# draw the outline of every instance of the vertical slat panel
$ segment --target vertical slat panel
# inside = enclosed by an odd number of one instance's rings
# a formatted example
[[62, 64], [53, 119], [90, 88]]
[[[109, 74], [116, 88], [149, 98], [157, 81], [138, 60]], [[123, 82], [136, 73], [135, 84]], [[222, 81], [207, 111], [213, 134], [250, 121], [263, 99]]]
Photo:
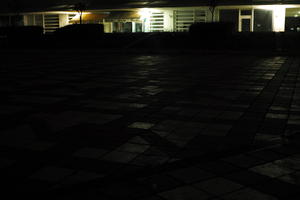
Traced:
[[164, 30], [164, 13], [162, 12], [153, 12], [152, 14], [151, 12], [150, 21], [150, 31], [153, 32], [163, 32]]
[[175, 12], [174, 10], [175, 22], [175, 31], [182, 32], [188, 31], [190, 26], [194, 23], [197, 22], [206, 22], [206, 14], [205, 10], [176, 10]]
[[45, 15], [44, 18], [45, 28], [45, 32], [48, 33], [54, 32], [58, 27], [59, 29], [59, 15], [57, 14], [52, 14], [50, 15]]

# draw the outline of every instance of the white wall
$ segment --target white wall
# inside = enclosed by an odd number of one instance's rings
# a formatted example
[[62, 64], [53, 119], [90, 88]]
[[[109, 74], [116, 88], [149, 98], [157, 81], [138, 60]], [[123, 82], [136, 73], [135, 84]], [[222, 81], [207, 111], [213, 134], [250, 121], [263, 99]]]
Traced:
[[112, 33], [112, 23], [110, 22], [105, 22], [103, 23], [104, 27], [104, 32], [107, 33]]
[[169, 32], [173, 31], [174, 29], [174, 10], [163, 10], [164, 12], [164, 31]]
[[59, 17], [59, 27], [61, 27], [65, 26], [69, 24], [68, 14], [60, 14]]
[[286, 9], [287, 8], [278, 6], [273, 8], [273, 31], [278, 32], [284, 32], [285, 30], [285, 21]]

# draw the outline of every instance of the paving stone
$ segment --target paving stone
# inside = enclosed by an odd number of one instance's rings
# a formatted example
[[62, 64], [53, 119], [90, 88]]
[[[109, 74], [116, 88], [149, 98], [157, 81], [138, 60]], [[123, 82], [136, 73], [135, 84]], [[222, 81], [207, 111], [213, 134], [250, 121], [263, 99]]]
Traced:
[[255, 166], [261, 164], [265, 163], [265, 161], [261, 159], [257, 159], [257, 158], [241, 154], [236, 156], [227, 157], [223, 159], [221, 159], [231, 164], [235, 165], [239, 167], [247, 168]]
[[102, 158], [100, 158], [107, 161], [123, 163], [128, 163], [138, 156], [138, 154], [137, 153], [125, 152], [117, 151], [113, 151], [107, 154]]
[[196, 167], [187, 167], [189, 168], [184, 168], [169, 172], [168, 174], [173, 177], [186, 183], [192, 183], [198, 181], [203, 180], [214, 177], [215, 175], [206, 171], [200, 169]]
[[278, 179], [285, 182], [296, 185], [300, 186], [300, 172], [298, 171], [296, 171], [296, 172], [285, 175], [277, 178]]
[[215, 178], [204, 181], [202, 181], [198, 183], [193, 184], [193, 186], [209, 193], [217, 196], [232, 192], [239, 189], [243, 187], [244, 186], [234, 182], [227, 179], [221, 178], [217, 177], [219, 178]]
[[133, 199], [140, 198], [146, 196], [150, 196], [151, 192], [152, 191], [148, 188], [135, 182], [120, 182], [122, 181], [119, 182], [114, 184], [106, 185], [100, 189], [105, 193], [105, 194], [111, 198], [122, 199], [130, 199], [135, 198]]
[[262, 183], [262, 184], [269, 181], [272, 178], [253, 172], [254, 171], [244, 170], [242, 171], [235, 172], [233, 173], [225, 174], [224, 176], [225, 178], [241, 184], [246, 186], [250, 186], [252, 187], [258, 183]]
[[169, 159], [170, 158], [166, 156], [162, 156], [146, 155], [139, 155], [130, 163], [133, 164], [140, 166], [157, 166], [166, 163]]
[[79, 171], [65, 178], [61, 183], [61, 185], [70, 185], [82, 183], [88, 182], [96, 179], [100, 179], [100, 178], [104, 177], [104, 175], [96, 173], [85, 171]]
[[254, 139], [255, 139], [254, 143], [264, 143], [277, 144], [281, 144], [283, 142], [283, 138], [279, 135], [275, 135], [265, 134], [259, 133], [257, 134], [256, 134]]
[[62, 180], [66, 177], [72, 175], [75, 171], [71, 169], [64, 168], [52, 166], [48, 166], [42, 168], [30, 176], [31, 179], [35, 179], [52, 182], [57, 182]]
[[99, 158], [108, 152], [109, 151], [102, 149], [94, 148], [84, 147], [86, 148], [82, 148], [73, 153], [73, 156], [88, 158], [95, 159]]
[[195, 119], [202, 119], [211, 120], [216, 118], [222, 113], [221, 111], [209, 110], [203, 110], [195, 116]]
[[198, 129], [191, 130], [187, 129], [178, 129], [180, 130], [176, 130], [171, 133], [166, 137], [169, 139], [186, 140], [186, 139], [188, 140], [196, 136], [200, 133], [200, 130]]
[[215, 174], [221, 175], [229, 173], [232, 173], [241, 170], [240, 168], [233, 165], [227, 163], [223, 161], [210, 161], [212, 162], [207, 162], [199, 164], [196, 166], [198, 167], [205, 170]]
[[175, 188], [175, 189], [160, 193], [159, 194], [159, 195], [168, 200], [180, 200], [184, 199], [195, 200], [201, 200], [208, 199], [210, 196], [208, 194], [194, 188], [190, 186], [182, 186], [184, 187]]
[[[42, 193], [46, 192], [50, 190], [54, 183], [41, 180], [26, 179], [28, 180], [24, 181], [23, 180], [13, 184], [14, 190], [19, 192], [17, 193], [22, 193], [25, 195], [23, 196], [34, 198], [34, 197], [38, 197], [37, 192]], [[17, 197], [17, 195], [16, 195], [10, 191], [3, 191], [4, 194], [10, 194], [11, 197]]]
[[290, 125], [298, 125], [299, 127], [300, 123], [300, 120], [298, 119], [288, 119], [288, 120], [287, 124]]
[[274, 106], [276, 105], [272, 106], [271, 105], [270, 109], [276, 111], [287, 111], [287, 108], [286, 107], [278, 106]]
[[146, 151], [150, 146], [148, 145], [140, 144], [126, 143], [122, 145], [115, 150], [119, 151], [123, 151], [135, 153], [142, 153]]
[[132, 128], [143, 129], [147, 129], [145, 130], [149, 129], [154, 126], [154, 124], [145, 122], [135, 122], [131, 124], [127, 127]]
[[262, 193], [256, 190], [250, 188], [246, 188], [235, 192], [222, 196], [222, 199], [235, 200], [250, 200], [254, 199], [261, 200], [274, 200], [278, 199], [270, 195]]
[[148, 106], [147, 104], [134, 103], [132, 103], [128, 105], [130, 106], [128, 107], [136, 108], [141, 109], [139, 108], [144, 108]]
[[220, 115], [218, 117], [219, 119], [226, 120], [238, 120], [243, 114], [243, 112], [227, 111], [224, 112]]
[[44, 104], [50, 104], [57, 103], [61, 101], [63, 101], [67, 98], [55, 97], [48, 97], [40, 96], [18, 95], [13, 95], [12, 97], [11, 95], [12, 101], [17, 102], [33, 103]]
[[266, 182], [258, 182], [252, 187], [262, 192], [273, 196], [278, 198], [279, 199], [298, 199], [300, 193], [299, 191], [299, 187], [296, 185], [288, 183], [284, 181], [282, 181], [277, 178], [273, 178]]
[[287, 119], [288, 117], [288, 115], [286, 114], [279, 114], [271, 113], [267, 113], [266, 118], [277, 119]]
[[136, 136], [127, 141], [130, 143], [136, 144], [140, 144], [149, 145], [149, 142], [142, 137], [140, 136]]
[[139, 200], [163, 200], [163, 198], [156, 195], [157, 196], [145, 197], [147, 198], [142, 198]]
[[148, 155], [159, 156], [167, 157], [171, 154], [173, 153], [170, 153], [172, 150], [168, 148], [164, 147], [151, 146], [151, 147], [147, 149], [144, 153], [144, 155]]
[[209, 126], [201, 133], [205, 135], [218, 136], [225, 136], [227, 135], [229, 131], [232, 127], [231, 125], [216, 124]]
[[182, 121], [170, 120], [167, 120], [163, 121], [159, 123], [152, 127], [152, 130], [155, 131], [171, 132], [172, 131], [178, 127], [183, 123]]
[[182, 108], [178, 107], [167, 106], [165, 107], [161, 110], [163, 114], [164, 113], [169, 114], [174, 114], [180, 111], [181, 109]]
[[274, 164], [279, 165], [281, 167], [293, 170], [300, 170], [300, 156], [299, 154], [295, 154], [297, 155], [290, 156], [283, 159], [281, 159], [274, 161]]
[[0, 136], [0, 145], [6, 146], [19, 147], [24, 147], [26, 144], [31, 143], [35, 140], [37, 139], [36, 135], [32, 129], [29, 125], [23, 125], [15, 128], [3, 131], [2, 132]]
[[192, 138], [186, 138], [182, 139], [181, 137], [181, 139], [179, 138], [167, 137], [166, 139], [173, 144], [180, 148], [182, 148], [186, 146], [187, 144]]
[[185, 109], [180, 111], [176, 114], [179, 116], [186, 117], [190, 117], [190, 118], [196, 115], [199, 111], [191, 109]]
[[53, 142], [52, 142], [37, 140], [32, 142], [31, 142], [24, 145], [23, 147], [29, 149], [36, 151], [44, 151], [48, 150], [57, 144]]
[[15, 163], [17, 161], [3, 158], [0, 158], [0, 169], [8, 168], [9, 167]]
[[280, 166], [272, 162], [271, 163], [267, 163], [262, 165], [260, 165], [250, 168], [251, 171], [267, 176], [272, 177], [272, 178], [281, 176], [292, 173], [294, 171], [285, 167]]
[[0, 108], [0, 115], [9, 115], [18, 114], [16, 113], [27, 111], [31, 109], [31, 107], [27, 106], [17, 106], [5, 105], [1, 105]]
[[144, 185], [152, 189], [153, 191], [158, 192], [164, 191], [167, 190], [180, 186], [181, 184], [179, 181], [165, 174], [156, 174], [152, 176], [148, 176], [140, 178], [138, 180], [139, 183]]
[[259, 151], [255, 151], [247, 153], [247, 155], [249, 155], [253, 157], [267, 161], [268, 161], [268, 162], [277, 160], [283, 158], [283, 155], [279, 153], [274, 152], [270, 150], [257, 150]]
[[161, 137], [165, 137], [171, 134], [169, 133], [171, 132], [160, 131], [156, 130], [152, 130], [151, 129], [152, 133], [156, 134]]
[[103, 114], [92, 112], [85, 112], [71, 111], [67, 111], [61, 113], [57, 115], [41, 114], [34, 115], [31, 117], [35, 117], [45, 119], [49, 125], [51, 129], [55, 132], [63, 130], [63, 129], [82, 124], [83, 123], [99, 124], [100, 125], [107, 123], [120, 118], [121, 116], [122, 115], [107, 114]]

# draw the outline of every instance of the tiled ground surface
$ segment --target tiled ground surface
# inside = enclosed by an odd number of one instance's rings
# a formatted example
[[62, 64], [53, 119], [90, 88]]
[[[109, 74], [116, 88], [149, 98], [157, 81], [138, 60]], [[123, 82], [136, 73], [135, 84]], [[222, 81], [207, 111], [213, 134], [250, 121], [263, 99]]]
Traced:
[[2, 190], [11, 194], [35, 195], [41, 199], [57, 197], [67, 198], [76, 197], [104, 199], [178, 200], [227, 199], [299, 199], [300, 178], [300, 60], [295, 57], [272, 57], [233, 55], [203, 55], [199, 54], [187, 55], [140, 55], [116, 53], [107, 54], [95, 51], [50, 51], [36, 51], [15, 53], [1, 52], [0, 75], [1, 86], [0, 113], [1, 126], [0, 142], [1, 154], [0, 161]]

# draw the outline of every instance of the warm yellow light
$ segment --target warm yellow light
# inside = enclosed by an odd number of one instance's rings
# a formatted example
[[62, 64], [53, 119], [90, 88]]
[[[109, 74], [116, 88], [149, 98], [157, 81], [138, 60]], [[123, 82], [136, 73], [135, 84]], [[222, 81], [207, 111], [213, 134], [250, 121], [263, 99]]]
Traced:
[[[70, 20], [73, 21], [79, 21], [80, 19], [80, 13], [76, 13], [76, 15]], [[82, 18], [85, 18], [83, 17], [87, 15], [91, 13], [89, 12], [83, 12], [82, 14]]]

